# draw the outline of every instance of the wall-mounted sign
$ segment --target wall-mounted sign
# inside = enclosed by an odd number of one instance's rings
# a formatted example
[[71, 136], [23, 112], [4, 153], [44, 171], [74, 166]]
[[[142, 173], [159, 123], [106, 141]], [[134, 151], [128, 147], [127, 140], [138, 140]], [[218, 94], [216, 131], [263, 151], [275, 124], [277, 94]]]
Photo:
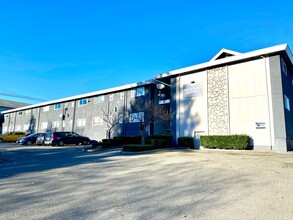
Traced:
[[257, 122], [255, 123], [256, 125], [256, 129], [265, 129], [266, 127], [266, 123], [264, 122]]
[[200, 81], [196, 82], [192, 82], [191, 84], [187, 84], [183, 85], [183, 98], [189, 98], [193, 97], [202, 96], [203, 94], [203, 89], [202, 82]]

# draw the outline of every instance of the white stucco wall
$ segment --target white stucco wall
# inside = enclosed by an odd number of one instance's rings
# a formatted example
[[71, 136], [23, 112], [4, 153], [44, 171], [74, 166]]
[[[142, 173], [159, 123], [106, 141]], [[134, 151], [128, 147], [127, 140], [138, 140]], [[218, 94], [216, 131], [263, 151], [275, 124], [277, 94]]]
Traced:
[[[204, 72], [199, 72], [192, 74], [187, 75], [178, 77], [176, 83], [177, 81], [177, 91], [180, 91], [176, 95], [177, 110], [176, 115], [176, 137], [187, 136], [194, 136], [194, 132], [199, 132], [197, 131], [203, 132], [200, 134], [207, 134], [208, 130], [207, 121], [207, 76], [206, 71], [202, 71]], [[186, 89], [184, 92], [184, 85], [196, 85], [199, 88], [198, 95], [186, 98], [184, 95], [186, 96]]]
[[[269, 103], [268, 94], [268, 71], [266, 67], [264, 58], [252, 61], [228, 66], [229, 86], [229, 99], [230, 121], [230, 134], [246, 134], [251, 136], [254, 145], [254, 149], [271, 149], [272, 144], [271, 124]], [[257, 129], [257, 123], [265, 123], [260, 126], [261, 128]]]

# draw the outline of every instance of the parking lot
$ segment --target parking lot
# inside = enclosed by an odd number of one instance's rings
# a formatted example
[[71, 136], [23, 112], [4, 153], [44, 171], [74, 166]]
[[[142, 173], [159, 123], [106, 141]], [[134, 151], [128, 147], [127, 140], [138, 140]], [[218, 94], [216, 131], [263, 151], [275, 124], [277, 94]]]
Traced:
[[0, 149], [2, 156], [0, 164], [0, 219], [293, 219], [292, 203], [293, 195], [293, 152], [285, 153], [246, 151], [207, 150], [171, 149], [160, 150], [142, 153], [124, 153], [118, 148], [89, 152], [83, 151], [84, 146], [47, 147], [43, 146], [22, 146], [14, 144], [2, 143]]

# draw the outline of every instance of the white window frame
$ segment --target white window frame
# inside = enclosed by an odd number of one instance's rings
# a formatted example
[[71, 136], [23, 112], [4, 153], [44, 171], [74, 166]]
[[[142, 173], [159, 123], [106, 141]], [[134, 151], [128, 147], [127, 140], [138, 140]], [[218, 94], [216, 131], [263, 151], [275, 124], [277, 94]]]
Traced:
[[52, 124], [52, 128], [59, 128], [60, 124], [60, 121], [53, 121]]
[[21, 131], [21, 125], [16, 125], [15, 127], [15, 131]]
[[42, 122], [41, 125], [41, 129], [47, 129], [48, 127], [48, 122]]
[[104, 121], [102, 117], [93, 117], [92, 120], [92, 125], [103, 125], [103, 121]]
[[105, 99], [105, 96], [103, 95], [99, 95], [101, 96], [98, 96], [94, 98], [94, 102], [95, 104], [99, 103], [103, 103]]
[[78, 100], [78, 105], [80, 106], [84, 106], [88, 104], [88, 100], [86, 99], [82, 99]]
[[43, 108], [43, 112], [46, 112], [50, 110], [50, 106], [44, 106]]
[[113, 93], [112, 95], [111, 93], [109, 96], [109, 101], [113, 101], [114, 97]]
[[30, 110], [26, 110], [25, 113], [26, 115], [30, 115], [31, 114], [31, 110], [29, 109]]
[[120, 92], [120, 98], [122, 101], [125, 97], [125, 92]]
[[289, 112], [290, 110], [290, 100], [284, 93], [284, 103], [285, 107]]
[[61, 103], [56, 103], [54, 106], [54, 110], [60, 110], [61, 108]]
[[77, 119], [77, 123], [76, 123], [78, 127], [82, 127], [86, 126], [86, 118], [81, 118], [83, 119]]
[[131, 97], [135, 97], [144, 96], [145, 94], [145, 87], [138, 87], [138, 88], [131, 90]]
[[130, 113], [129, 117], [130, 121], [130, 123], [135, 123], [144, 122], [144, 112], [138, 112], [134, 113]]
[[27, 124], [24, 124], [24, 131], [29, 130], [29, 124], [25, 123]]

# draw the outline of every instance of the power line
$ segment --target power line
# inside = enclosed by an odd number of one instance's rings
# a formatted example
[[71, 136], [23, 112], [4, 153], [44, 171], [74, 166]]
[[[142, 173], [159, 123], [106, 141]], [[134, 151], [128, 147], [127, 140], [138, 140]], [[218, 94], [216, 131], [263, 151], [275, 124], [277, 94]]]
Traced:
[[[15, 94], [14, 92], [14, 94], [10, 93], [0, 92], [0, 95], [5, 96], [20, 98], [29, 100], [42, 101], [47, 101], [42, 99], [41, 99], [28, 96]], [[4, 91], [3, 89], [2, 91]]]

